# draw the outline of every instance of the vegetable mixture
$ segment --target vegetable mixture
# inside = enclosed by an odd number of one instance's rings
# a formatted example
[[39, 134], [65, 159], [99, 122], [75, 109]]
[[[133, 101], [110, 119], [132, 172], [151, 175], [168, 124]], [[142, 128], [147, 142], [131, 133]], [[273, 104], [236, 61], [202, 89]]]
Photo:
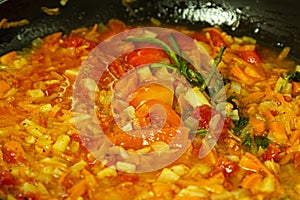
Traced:
[[[45, 37], [35, 39], [30, 47], [21, 51], [13, 51], [0, 56], [0, 199], [53, 199], [150, 200], [263, 199], [298, 199], [300, 194], [300, 97], [300, 65], [288, 57], [290, 48], [285, 46], [280, 53], [257, 44], [251, 37], [234, 37], [216, 27], [211, 27], [196, 31], [192, 31], [182, 27], [172, 27], [178, 31], [192, 38], [197, 47], [208, 54], [212, 58], [201, 62], [201, 72], [180, 56], [181, 46], [173, 35], [167, 35], [167, 43], [151, 32], [147, 38], [128, 38], [123, 42], [136, 47], [146, 42], [153, 48], [140, 48], [123, 54], [107, 66], [107, 70], [102, 75], [96, 71], [91, 73], [99, 77], [99, 83], [79, 73], [79, 69], [90, 53], [98, 44], [114, 35], [133, 28], [117, 20], [111, 19], [106, 25], [101, 24], [77, 29], [68, 34], [58, 32]], [[128, 152], [139, 154], [156, 153], [157, 162], [182, 148], [185, 144], [189, 144], [183, 154], [163, 168], [138, 174], [139, 164], [152, 166], [146, 160], [129, 159]], [[80, 80], [76, 86], [81, 90], [79, 96], [94, 100], [95, 106], [91, 108], [77, 102], [73, 93], [75, 80]], [[216, 144], [203, 156], [199, 156], [208, 144], [207, 137], [217, 139]], [[95, 150], [93, 146], [107, 137], [111, 143], [104, 142]], [[96, 119], [82, 112], [89, 109], [96, 114]], [[221, 81], [214, 77], [217, 70], [223, 76]], [[100, 159], [95, 155], [102, 155]]]

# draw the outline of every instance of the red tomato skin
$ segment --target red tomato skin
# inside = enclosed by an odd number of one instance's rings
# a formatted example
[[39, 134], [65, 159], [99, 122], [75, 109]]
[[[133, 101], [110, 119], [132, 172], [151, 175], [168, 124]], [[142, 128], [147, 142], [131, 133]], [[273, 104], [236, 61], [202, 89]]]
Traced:
[[164, 58], [168, 58], [167, 54], [162, 50], [160, 49], [147, 48], [143, 49], [139, 49], [132, 52], [127, 55], [125, 59], [127, 62], [135, 67], [139, 66], [140, 65], [154, 63], [158, 63]]

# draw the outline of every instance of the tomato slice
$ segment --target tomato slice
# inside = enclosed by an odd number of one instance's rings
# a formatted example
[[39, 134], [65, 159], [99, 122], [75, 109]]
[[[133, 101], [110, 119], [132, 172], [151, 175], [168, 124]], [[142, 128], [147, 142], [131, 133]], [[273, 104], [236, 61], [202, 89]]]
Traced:
[[241, 53], [240, 51], [240, 56], [246, 61], [251, 64], [256, 64], [261, 63], [261, 59], [257, 53], [256, 51], [242, 51]]
[[[161, 124], [160, 123], [160, 122], [164, 123], [164, 127], [170, 127], [179, 128], [181, 123], [181, 120], [177, 113], [169, 106], [163, 102], [159, 100], [155, 99], [152, 99], [147, 101], [137, 108], [136, 113], [137, 120], [140, 125], [143, 126], [149, 126], [150, 124], [150, 119], [153, 120], [154, 118], [156, 124], [155, 125]], [[163, 108], [159, 107], [154, 108], [156, 104], [157, 105], [164, 107]], [[150, 116], [150, 111], [151, 113], [151, 119]]]
[[154, 63], [159, 63], [162, 59], [167, 58], [168, 58], [168, 55], [162, 50], [160, 49], [146, 48], [144, 49], [139, 49], [132, 52], [127, 55], [125, 59], [127, 62], [135, 67], [139, 66], [140, 65]]
[[[125, 132], [121, 130], [116, 130], [106, 135], [112, 143], [119, 146], [122, 146], [127, 149], [140, 149], [146, 146], [148, 146], [155, 142], [160, 141], [164, 142], [168, 144], [174, 140], [179, 143], [184, 141], [183, 140], [187, 136], [184, 129], [180, 129], [181, 124], [181, 120], [177, 113], [169, 106], [161, 101], [156, 99], [152, 99], [147, 101], [140, 106], [136, 110], [136, 123], [140, 126], [135, 129], [128, 132]], [[157, 104], [163, 107], [157, 107], [153, 109]]]
[[129, 102], [131, 106], [137, 107], [142, 103], [151, 99], [156, 99], [161, 101], [170, 106], [172, 106], [174, 97], [174, 93], [168, 88], [162, 85], [155, 83], [148, 83], [150, 84], [146, 84], [136, 90], [131, 96], [130, 102]]

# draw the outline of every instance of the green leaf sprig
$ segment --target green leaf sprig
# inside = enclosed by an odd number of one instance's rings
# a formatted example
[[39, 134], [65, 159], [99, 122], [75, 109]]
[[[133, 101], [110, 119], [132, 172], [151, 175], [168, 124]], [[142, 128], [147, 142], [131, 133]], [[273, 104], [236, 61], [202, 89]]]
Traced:
[[[188, 66], [188, 62], [182, 59], [182, 52], [179, 45], [176, 40], [173, 34], [170, 34], [168, 38], [169, 41], [172, 46], [172, 47], [172, 48], [167, 44], [163, 41], [156, 38], [147, 37], [139, 38], [128, 38], [123, 40], [123, 41], [128, 42], [147, 43], [156, 45], [162, 48], [163, 48], [167, 55], [172, 59], [173, 63], [173, 64], [169, 65], [158, 63], [152, 64], [151, 67], [164, 67], [177, 70], [187, 79], [189, 83], [195, 86], [198, 86], [201, 92], [204, 92], [207, 86], [210, 82], [218, 66], [222, 59], [222, 56], [225, 50], [225, 47], [221, 47], [220, 51], [216, 57], [215, 57], [213, 65], [211, 70], [207, 78], [205, 80], [200, 73], [193, 69]], [[173, 47], [175, 51], [175, 52], [172, 50]], [[175, 53], [178, 52], [179, 56]]]

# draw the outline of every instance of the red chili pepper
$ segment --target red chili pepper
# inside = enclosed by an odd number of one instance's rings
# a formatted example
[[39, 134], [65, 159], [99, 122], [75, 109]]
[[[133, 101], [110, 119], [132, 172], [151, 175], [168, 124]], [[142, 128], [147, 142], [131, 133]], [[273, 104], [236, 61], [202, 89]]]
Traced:
[[163, 50], [157, 49], [147, 48], [145, 49], [135, 50], [126, 56], [126, 61], [130, 64], [136, 67], [143, 64], [158, 63], [164, 58], [168, 58], [168, 56]]
[[239, 53], [241, 54], [240, 55], [242, 58], [244, 60], [251, 64], [256, 64], [261, 63], [261, 58], [259, 56], [256, 51], [243, 51]]

